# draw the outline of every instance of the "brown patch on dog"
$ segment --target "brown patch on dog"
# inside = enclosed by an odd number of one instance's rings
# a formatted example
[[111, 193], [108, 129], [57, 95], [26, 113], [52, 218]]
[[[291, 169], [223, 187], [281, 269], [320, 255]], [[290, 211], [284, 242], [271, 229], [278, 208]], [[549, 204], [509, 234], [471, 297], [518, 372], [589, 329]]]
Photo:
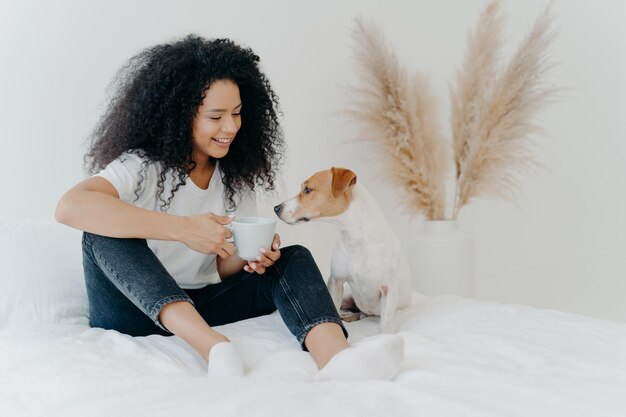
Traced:
[[351, 186], [356, 183], [356, 175], [351, 171], [346, 169], [333, 167], [329, 170], [322, 171], [313, 175], [302, 184], [301, 192], [298, 196], [298, 208], [291, 216], [297, 219], [302, 218], [313, 219], [321, 217], [331, 217], [343, 213], [349, 206], [351, 199]]
[[332, 177], [332, 194], [334, 198], [338, 198], [341, 194], [345, 193], [348, 188], [356, 183], [356, 176], [352, 171], [343, 168], [339, 168], [331, 167]]

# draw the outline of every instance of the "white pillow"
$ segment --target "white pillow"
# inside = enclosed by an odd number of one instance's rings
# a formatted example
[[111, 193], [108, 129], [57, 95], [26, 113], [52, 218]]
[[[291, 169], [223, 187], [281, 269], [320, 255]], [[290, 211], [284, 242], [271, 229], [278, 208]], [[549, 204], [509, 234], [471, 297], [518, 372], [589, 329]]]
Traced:
[[88, 324], [87, 298], [82, 269], [81, 232], [53, 222], [0, 216], [0, 329], [42, 324]]

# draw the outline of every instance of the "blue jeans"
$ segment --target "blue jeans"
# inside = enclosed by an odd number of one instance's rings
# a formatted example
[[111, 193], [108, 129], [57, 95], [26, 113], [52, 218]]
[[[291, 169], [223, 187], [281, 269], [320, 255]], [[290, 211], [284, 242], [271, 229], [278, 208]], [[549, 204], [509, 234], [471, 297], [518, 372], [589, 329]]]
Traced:
[[90, 326], [113, 330], [133, 336], [143, 336], [153, 334], [172, 335], [159, 321], [159, 313], [164, 306], [175, 301], [186, 301], [192, 303], [203, 318], [211, 327], [272, 313], [277, 309], [286, 325], [305, 349], [304, 340], [309, 331], [316, 325], [327, 322], [339, 323], [347, 338], [347, 332], [340, 319], [318, 268], [309, 251], [300, 245], [281, 248], [281, 258], [262, 275], [242, 271], [217, 284], [211, 284], [199, 289], [181, 289], [148, 246], [145, 239], [126, 239], [106, 237], [89, 233], [83, 233], [83, 265], [89, 304]]

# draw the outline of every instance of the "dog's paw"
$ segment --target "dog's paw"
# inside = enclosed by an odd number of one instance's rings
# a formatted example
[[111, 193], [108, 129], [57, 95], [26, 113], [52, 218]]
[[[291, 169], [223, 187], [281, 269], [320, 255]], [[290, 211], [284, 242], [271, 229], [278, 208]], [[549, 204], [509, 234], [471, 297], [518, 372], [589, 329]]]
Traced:
[[339, 315], [342, 320], [346, 322], [351, 322], [360, 320], [363, 318], [367, 316], [360, 312], [355, 312], [347, 310], [340, 310]]

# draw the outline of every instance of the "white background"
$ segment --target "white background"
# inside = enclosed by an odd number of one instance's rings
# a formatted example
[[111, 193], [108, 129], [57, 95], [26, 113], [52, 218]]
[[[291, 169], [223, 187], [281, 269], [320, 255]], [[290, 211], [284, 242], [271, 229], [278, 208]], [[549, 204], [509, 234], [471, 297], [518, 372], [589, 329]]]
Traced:
[[[85, 140], [106, 105], [106, 87], [124, 61], [143, 48], [193, 32], [208, 37], [229, 37], [254, 49], [281, 100], [285, 136], [289, 147], [280, 192], [267, 200], [272, 204], [296, 193], [300, 182], [314, 172], [334, 165], [352, 168], [376, 196], [402, 241], [418, 228], [421, 218], [408, 216], [397, 205], [397, 194], [392, 185], [379, 179], [377, 156], [371, 144], [358, 141], [357, 128], [340, 113], [346, 106], [345, 88], [355, 82], [350, 35], [355, 15], [375, 19], [406, 68], [430, 74], [431, 87], [439, 98], [442, 126], [449, 133], [448, 87], [464, 56], [466, 36], [486, 2], [477, 0], [401, 1], [197, 1], [0, 1], [0, 173], [3, 185], [0, 195], [0, 214], [52, 220], [56, 201], [65, 190], [83, 178], [82, 161]], [[626, 322], [626, 121], [626, 1], [555, 0], [553, 9], [559, 34], [551, 54], [558, 64], [551, 80], [565, 89], [559, 100], [540, 114], [539, 121], [548, 134], [541, 138], [536, 160], [547, 167], [523, 178], [523, 189], [516, 205], [495, 200], [478, 200], [460, 212], [461, 227], [477, 236], [477, 298], [546, 307]], [[303, 243], [312, 250], [326, 276], [335, 232], [328, 224], [309, 224], [296, 227], [279, 226], [285, 243]], [[547, 2], [510, 0], [502, 2], [507, 15], [505, 57], [521, 41]]]

